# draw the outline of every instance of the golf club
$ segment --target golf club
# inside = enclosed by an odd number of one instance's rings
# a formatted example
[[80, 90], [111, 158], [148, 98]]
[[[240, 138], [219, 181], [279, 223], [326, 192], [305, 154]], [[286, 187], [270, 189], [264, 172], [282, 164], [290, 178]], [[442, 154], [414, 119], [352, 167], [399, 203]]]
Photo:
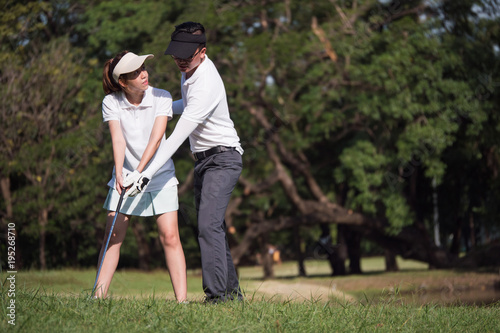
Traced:
[[98, 280], [100, 273], [105, 257], [108, 247], [109, 242], [111, 237], [118, 214], [119, 216], [119, 211], [121, 206], [126, 189], [122, 189], [122, 190], [118, 203], [114, 218], [109, 232], [104, 250], [99, 266], [97, 273], [96, 278], [93, 289], [92, 288], [91, 298], [95, 296], [94, 295], [96, 290]]

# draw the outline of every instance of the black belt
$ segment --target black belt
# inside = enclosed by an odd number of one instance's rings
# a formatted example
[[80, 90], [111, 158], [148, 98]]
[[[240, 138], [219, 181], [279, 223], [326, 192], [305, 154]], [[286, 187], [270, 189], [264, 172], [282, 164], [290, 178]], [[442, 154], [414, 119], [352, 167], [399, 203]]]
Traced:
[[193, 153], [193, 154], [195, 161], [198, 161], [215, 154], [228, 151], [233, 151], [237, 149], [234, 147], [217, 146], [210, 149], [201, 152], [195, 153]]

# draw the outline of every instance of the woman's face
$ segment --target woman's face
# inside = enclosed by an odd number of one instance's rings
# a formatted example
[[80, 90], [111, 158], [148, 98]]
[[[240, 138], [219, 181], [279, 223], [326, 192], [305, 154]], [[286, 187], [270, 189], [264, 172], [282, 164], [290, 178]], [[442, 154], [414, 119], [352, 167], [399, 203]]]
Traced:
[[139, 68], [132, 72], [122, 75], [123, 78], [120, 78], [120, 83], [128, 93], [143, 92], [148, 89], [149, 84], [148, 79], [148, 73], [146, 69], [144, 64]]

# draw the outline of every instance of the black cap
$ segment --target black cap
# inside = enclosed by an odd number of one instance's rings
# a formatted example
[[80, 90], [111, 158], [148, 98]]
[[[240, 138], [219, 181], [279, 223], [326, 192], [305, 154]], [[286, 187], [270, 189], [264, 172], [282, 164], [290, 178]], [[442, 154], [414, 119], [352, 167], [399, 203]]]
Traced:
[[187, 59], [193, 55], [200, 44], [206, 43], [206, 39], [205, 34], [195, 34], [184, 32], [174, 32], [172, 35], [170, 44], [164, 54], [167, 55], [172, 55], [178, 58], [183, 59]]

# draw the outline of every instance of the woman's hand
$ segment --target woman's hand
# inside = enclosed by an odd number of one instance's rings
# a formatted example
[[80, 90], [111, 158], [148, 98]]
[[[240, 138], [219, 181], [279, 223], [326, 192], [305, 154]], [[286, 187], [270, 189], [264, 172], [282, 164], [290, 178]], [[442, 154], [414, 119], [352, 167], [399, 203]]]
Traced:
[[124, 179], [122, 174], [116, 174], [116, 184], [115, 182], [116, 189], [120, 195], [122, 195], [121, 194], [123, 187], [123, 183]]

